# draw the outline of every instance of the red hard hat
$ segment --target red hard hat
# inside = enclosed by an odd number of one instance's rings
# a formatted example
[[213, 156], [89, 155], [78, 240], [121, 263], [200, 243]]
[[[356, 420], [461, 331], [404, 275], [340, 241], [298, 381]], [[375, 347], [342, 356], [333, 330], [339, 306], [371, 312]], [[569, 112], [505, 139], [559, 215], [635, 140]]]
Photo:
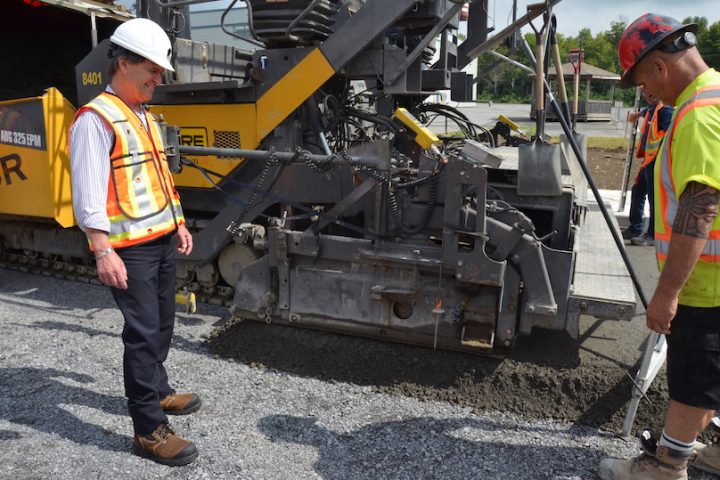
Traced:
[[620, 84], [620, 88], [628, 88], [635, 85], [631, 75], [632, 69], [645, 55], [651, 51], [667, 37], [677, 32], [689, 31], [696, 33], [699, 25], [693, 23], [685, 25], [670, 17], [651, 13], [646, 13], [629, 25], [623, 32], [618, 45], [619, 62], [624, 71]]

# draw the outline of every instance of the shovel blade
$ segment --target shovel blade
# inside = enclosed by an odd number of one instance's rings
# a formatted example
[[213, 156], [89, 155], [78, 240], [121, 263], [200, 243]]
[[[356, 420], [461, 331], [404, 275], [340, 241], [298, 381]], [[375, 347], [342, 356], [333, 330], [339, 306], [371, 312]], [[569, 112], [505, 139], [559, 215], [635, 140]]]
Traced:
[[562, 194], [561, 155], [560, 145], [554, 144], [530, 143], [519, 146], [519, 152], [517, 194], [525, 196], [558, 196]]

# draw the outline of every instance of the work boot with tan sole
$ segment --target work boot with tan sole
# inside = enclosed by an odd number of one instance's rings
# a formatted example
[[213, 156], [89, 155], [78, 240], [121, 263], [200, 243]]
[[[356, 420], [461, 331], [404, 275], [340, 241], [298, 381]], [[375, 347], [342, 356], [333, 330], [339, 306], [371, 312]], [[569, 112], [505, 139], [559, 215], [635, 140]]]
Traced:
[[708, 445], [696, 441], [694, 445], [697, 456], [694, 461], [690, 461], [689, 465], [700, 470], [716, 475], [720, 475], [720, 447], [717, 443]]
[[603, 480], [688, 480], [687, 472], [688, 458], [674, 458], [670, 449], [664, 446], [658, 446], [655, 457], [646, 453], [634, 458], [626, 459], [605, 458], [601, 462], [598, 469], [599, 477]]
[[177, 436], [168, 423], [163, 422], [150, 435], [134, 435], [133, 452], [137, 455], [154, 461], [161, 464], [171, 466], [181, 466], [186, 465], [194, 461], [198, 456], [198, 451], [193, 443], [181, 437]]
[[201, 407], [202, 402], [199, 396], [193, 393], [176, 393], [174, 389], [170, 394], [164, 398], [160, 400], [160, 406], [166, 414], [173, 415], [186, 415], [197, 411]]

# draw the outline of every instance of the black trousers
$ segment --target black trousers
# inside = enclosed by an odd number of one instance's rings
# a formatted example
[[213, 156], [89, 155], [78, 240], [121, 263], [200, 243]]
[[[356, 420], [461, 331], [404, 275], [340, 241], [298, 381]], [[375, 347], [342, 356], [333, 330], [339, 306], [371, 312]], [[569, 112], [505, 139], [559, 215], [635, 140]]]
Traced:
[[161, 423], [168, 420], [159, 404], [159, 400], [171, 393], [167, 374], [163, 364], [167, 357], [173, 332], [175, 317], [175, 240], [172, 234], [150, 242], [116, 250], [125, 265], [128, 275], [128, 290], [111, 288], [112, 294], [125, 319], [122, 337], [124, 344], [123, 368], [125, 392], [128, 402], [128, 409], [133, 422], [135, 433], [140, 435], [149, 434]]
[[644, 223], [643, 219], [644, 215], [645, 197], [647, 196], [649, 203], [649, 217], [647, 233], [650, 238], [654, 238], [654, 161], [642, 168], [638, 174], [639, 178], [637, 183], [633, 184], [631, 191], [631, 200], [629, 212], [629, 223], [631, 228], [636, 231], [642, 233], [644, 230]]

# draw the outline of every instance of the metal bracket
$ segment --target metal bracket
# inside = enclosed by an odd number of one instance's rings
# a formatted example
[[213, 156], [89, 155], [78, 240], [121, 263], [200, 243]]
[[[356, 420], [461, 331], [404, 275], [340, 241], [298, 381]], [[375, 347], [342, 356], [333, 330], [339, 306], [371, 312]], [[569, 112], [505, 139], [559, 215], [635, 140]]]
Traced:
[[[487, 172], [477, 164], [461, 159], [451, 159], [445, 168], [447, 189], [445, 199], [443, 240], [442, 245], [442, 261], [445, 266], [454, 268], [456, 280], [490, 285], [502, 285], [505, 267], [505, 262], [498, 262], [488, 257], [485, 251], [487, 240], [486, 219], [484, 207], [486, 198]], [[468, 225], [460, 228], [464, 197], [470, 187], [474, 187], [478, 205], [483, 205], [476, 212], [474, 225]], [[461, 245], [462, 236], [470, 238], [470, 245]]]
[[269, 259], [268, 264], [271, 270], [275, 269], [276, 275], [276, 285], [271, 284], [271, 292], [277, 292], [276, 307], [280, 310], [288, 310], [290, 306], [290, 285], [289, 264], [287, 242], [287, 232], [277, 227], [271, 227], [269, 230], [269, 240], [268, 244], [269, 250]]
[[376, 285], [371, 288], [371, 298], [377, 300], [394, 301], [414, 305], [416, 304], [417, 292], [408, 290], [388, 288], [382, 285]]
[[457, 3], [448, 10], [443, 17], [423, 38], [414, 49], [401, 64], [396, 67], [390, 74], [386, 74], [385, 81], [387, 85], [392, 85], [420, 55], [431, 41], [435, 39], [438, 34], [444, 29], [452, 18], [455, 17], [462, 6], [462, 4]]
[[316, 233], [318, 233], [330, 223], [338, 218], [342, 212], [350, 206], [358, 202], [363, 196], [374, 188], [379, 182], [373, 178], [368, 178], [332, 208], [321, 218], [310, 226], [306, 231], [307, 232], [312, 229]]

